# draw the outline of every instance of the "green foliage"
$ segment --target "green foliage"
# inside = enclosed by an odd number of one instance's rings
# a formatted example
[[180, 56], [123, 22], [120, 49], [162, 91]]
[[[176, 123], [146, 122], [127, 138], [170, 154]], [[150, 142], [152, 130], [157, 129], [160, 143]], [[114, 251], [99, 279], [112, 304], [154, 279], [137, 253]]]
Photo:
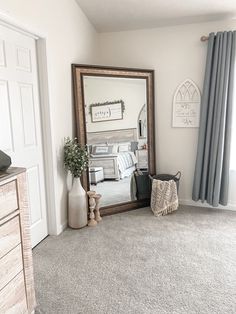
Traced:
[[64, 149], [64, 162], [65, 168], [71, 172], [74, 177], [80, 177], [85, 169], [88, 167], [89, 162], [87, 148], [82, 146], [77, 142], [77, 138], [71, 139], [68, 136], [65, 140]]

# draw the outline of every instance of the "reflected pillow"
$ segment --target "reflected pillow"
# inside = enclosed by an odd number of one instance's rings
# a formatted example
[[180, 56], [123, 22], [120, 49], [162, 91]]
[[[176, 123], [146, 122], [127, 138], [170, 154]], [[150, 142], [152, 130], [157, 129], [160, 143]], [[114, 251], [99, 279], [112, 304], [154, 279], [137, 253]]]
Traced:
[[96, 146], [94, 145], [92, 149], [92, 154], [95, 155], [103, 155], [112, 154], [112, 146], [100, 146], [102, 145]]
[[121, 143], [120, 145], [119, 143], [118, 152], [126, 152], [131, 151], [131, 143]]
[[112, 146], [112, 154], [117, 154], [118, 152], [118, 144], [116, 143], [110, 143], [107, 145]]

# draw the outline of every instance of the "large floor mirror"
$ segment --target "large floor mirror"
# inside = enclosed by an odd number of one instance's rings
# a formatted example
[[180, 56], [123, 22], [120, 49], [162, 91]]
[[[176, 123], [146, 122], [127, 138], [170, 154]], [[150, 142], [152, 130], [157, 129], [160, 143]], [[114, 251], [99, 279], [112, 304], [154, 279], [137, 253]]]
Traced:
[[74, 98], [76, 118], [76, 131], [79, 142], [83, 145], [87, 144], [90, 162], [87, 174], [82, 177], [83, 186], [87, 190], [93, 190], [102, 195], [101, 202], [101, 214], [111, 214], [149, 205], [150, 197], [147, 191], [148, 175], [155, 173], [154, 120], [154, 71], [150, 70], [78, 65], [72, 65], [73, 75]]

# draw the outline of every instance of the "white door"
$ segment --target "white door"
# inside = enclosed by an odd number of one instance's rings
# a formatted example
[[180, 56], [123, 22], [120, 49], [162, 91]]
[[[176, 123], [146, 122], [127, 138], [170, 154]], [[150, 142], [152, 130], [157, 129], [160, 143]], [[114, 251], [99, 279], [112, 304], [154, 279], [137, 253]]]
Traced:
[[38, 81], [36, 51], [36, 44], [35, 39], [11, 29], [0, 25], [0, 149], [12, 157], [12, 166], [23, 167], [27, 169], [28, 192], [30, 209], [32, 246], [34, 246], [47, 236], [48, 232], [47, 227], [45, 185], [42, 141], [40, 111]]

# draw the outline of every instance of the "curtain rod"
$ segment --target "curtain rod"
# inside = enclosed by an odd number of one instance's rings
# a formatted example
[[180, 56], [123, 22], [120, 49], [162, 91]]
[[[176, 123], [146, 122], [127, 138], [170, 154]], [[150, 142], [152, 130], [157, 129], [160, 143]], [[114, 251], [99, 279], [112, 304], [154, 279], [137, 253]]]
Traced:
[[202, 42], [204, 42], [208, 40], [210, 38], [207, 36], [203, 36], [200, 38]]

